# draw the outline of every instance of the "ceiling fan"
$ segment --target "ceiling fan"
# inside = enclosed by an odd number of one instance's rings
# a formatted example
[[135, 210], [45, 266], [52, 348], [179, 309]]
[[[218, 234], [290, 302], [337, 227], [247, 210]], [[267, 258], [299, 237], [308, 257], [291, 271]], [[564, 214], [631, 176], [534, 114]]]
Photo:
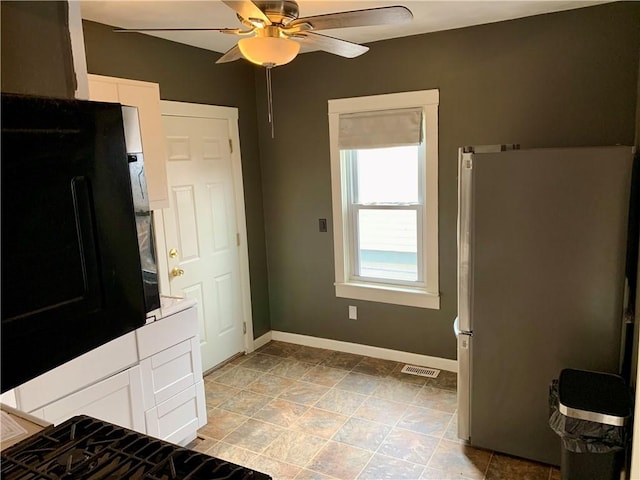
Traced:
[[232, 62], [243, 57], [252, 62], [267, 67], [282, 65], [291, 61], [298, 54], [301, 44], [347, 58], [354, 58], [368, 51], [368, 47], [358, 44], [316, 33], [319, 30], [404, 23], [412, 20], [413, 16], [410, 10], [403, 6], [392, 6], [334, 13], [300, 18], [298, 5], [295, 0], [223, 0], [224, 3], [235, 11], [244, 28], [145, 28], [115, 29], [116, 32], [191, 31], [214, 31], [243, 37], [238, 44], [227, 51], [216, 63]]
[[367, 52], [369, 47], [321, 34], [315, 31], [342, 28], [405, 23], [411, 21], [413, 17], [412, 12], [404, 6], [391, 6], [333, 13], [299, 18], [299, 9], [296, 0], [221, 0], [235, 12], [243, 28], [144, 28], [114, 29], [115, 32], [205, 31], [215, 31], [242, 37], [237, 44], [222, 55], [215, 63], [225, 63], [244, 58], [253, 63], [266, 67], [269, 110], [269, 120], [273, 133], [271, 85], [271, 68], [291, 62], [296, 57], [302, 44], [307, 46], [346, 58], [354, 58]]

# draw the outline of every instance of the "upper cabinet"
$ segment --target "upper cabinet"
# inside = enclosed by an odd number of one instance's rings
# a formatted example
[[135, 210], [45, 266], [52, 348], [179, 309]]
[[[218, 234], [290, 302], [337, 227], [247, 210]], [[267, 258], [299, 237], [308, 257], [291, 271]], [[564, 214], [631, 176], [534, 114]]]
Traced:
[[89, 99], [95, 101], [114, 102], [138, 108], [140, 126], [148, 191], [151, 209], [156, 209], [168, 207], [167, 179], [165, 146], [160, 107], [159, 85], [154, 83], [89, 74]]

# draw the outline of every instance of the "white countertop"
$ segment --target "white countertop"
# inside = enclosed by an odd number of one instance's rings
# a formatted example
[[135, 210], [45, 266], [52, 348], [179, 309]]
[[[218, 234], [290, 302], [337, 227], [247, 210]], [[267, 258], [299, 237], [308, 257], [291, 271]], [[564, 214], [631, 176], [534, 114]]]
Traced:
[[146, 319], [146, 324], [148, 324], [179, 312], [198, 304], [196, 300], [191, 298], [172, 296], [168, 296], [160, 295], [160, 301], [161, 305], [159, 309], [149, 312]]
[[164, 296], [160, 295], [161, 305], [161, 313], [160, 318], [162, 318], [177, 313], [193, 306], [197, 304], [196, 299], [182, 297]]

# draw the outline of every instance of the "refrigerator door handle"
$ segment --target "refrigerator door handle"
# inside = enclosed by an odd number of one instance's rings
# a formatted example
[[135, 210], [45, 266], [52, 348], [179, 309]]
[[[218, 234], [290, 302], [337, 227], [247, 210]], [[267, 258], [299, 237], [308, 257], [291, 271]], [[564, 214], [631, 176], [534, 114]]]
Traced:
[[461, 335], [473, 336], [473, 331], [463, 330], [460, 327], [460, 321], [459, 317], [456, 317], [453, 324], [454, 332], [457, 338]]
[[471, 270], [472, 260], [472, 210], [472, 187], [473, 153], [464, 153], [462, 147], [459, 151], [458, 174], [458, 246], [458, 313], [460, 329], [468, 332], [472, 330], [471, 308], [472, 286]]
[[458, 410], [458, 437], [463, 440], [470, 441], [470, 385], [470, 364], [472, 336], [472, 332], [464, 332], [459, 329], [458, 318], [454, 322], [454, 330], [456, 334], [458, 345], [458, 369], [457, 388]]

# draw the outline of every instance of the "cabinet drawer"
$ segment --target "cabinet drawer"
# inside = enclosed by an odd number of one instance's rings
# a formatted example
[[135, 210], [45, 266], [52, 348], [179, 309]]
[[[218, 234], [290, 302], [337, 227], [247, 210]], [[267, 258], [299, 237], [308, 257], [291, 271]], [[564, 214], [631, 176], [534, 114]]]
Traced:
[[145, 415], [147, 434], [168, 441], [184, 445], [196, 438], [198, 428], [206, 423], [206, 407], [204, 395], [204, 385], [201, 381], [146, 412]]
[[164, 402], [180, 392], [192, 386], [197, 382], [202, 380], [198, 340], [194, 337], [143, 360], [140, 363], [143, 382], [143, 387], [145, 403], [145, 411]]
[[190, 338], [195, 337], [198, 333], [198, 323], [196, 311], [196, 307], [194, 306], [141, 327], [136, 332], [138, 351], [140, 359], [144, 359], [162, 351]]
[[40, 414], [43, 419], [53, 423], [58, 424], [76, 415], [85, 414], [130, 429], [146, 434], [143, 413], [142, 386], [140, 372], [140, 367], [136, 366], [57, 401], [34, 413]]

